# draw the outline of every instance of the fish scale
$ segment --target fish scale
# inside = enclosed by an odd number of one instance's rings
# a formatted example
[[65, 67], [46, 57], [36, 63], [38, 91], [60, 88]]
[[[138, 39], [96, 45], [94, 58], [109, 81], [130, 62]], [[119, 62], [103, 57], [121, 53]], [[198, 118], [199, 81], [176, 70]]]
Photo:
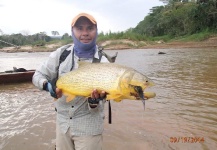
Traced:
[[[97, 89], [100, 93], [100, 91], [104, 91], [109, 94], [107, 94], [107, 100], [113, 100], [118, 102], [124, 99], [134, 100], [138, 100], [138, 91], [135, 90], [135, 87], [140, 87], [144, 91], [148, 87], [153, 85], [153, 82], [149, 78], [142, 74], [132, 68], [117, 64], [113, 63], [97, 63], [79, 62], [79, 67], [76, 69], [61, 76], [57, 81], [57, 87], [62, 90], [64, 95], [68, 96], [67, 101], [71, 101], [76, 96], [82, 96], [89, 97], [94, 89]], [[155, 96], [155, 92], [149, 92], [144, 95], [146, 99], [151, 98]]]

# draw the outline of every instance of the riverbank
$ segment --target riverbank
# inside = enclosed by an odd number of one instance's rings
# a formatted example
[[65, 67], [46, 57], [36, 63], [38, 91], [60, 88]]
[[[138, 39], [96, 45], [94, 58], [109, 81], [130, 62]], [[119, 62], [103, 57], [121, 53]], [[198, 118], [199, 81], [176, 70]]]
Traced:
[[[193, 48], [217, 48], [217, 37], [210, 37], [210, 38], [203, 41], [197, 41], [185, 42], [179, 41], [165, 42], [161, 40], [159, 41], [133, 41], [124, 39], [122, 40], [112, 40], [101, 42], [98, 43], [98, 45], [103, 47], [104, 49], [109, 50], [115, 50], [120, 49], [118, 50], [125, 49], [166, 49]], [[5, 47], [1, 49], [0, 48], [0, 52], [6, 52], [10, 53], [19, 52], [51, 52], [58, 48], [58, 47], [62, 46], [61, 43], [57, 43], [55, 44], [51, 44], [43, 46], [39, 46], [35, 47], [31, 46], [22, 46], [17, 48], [15, 47]]]

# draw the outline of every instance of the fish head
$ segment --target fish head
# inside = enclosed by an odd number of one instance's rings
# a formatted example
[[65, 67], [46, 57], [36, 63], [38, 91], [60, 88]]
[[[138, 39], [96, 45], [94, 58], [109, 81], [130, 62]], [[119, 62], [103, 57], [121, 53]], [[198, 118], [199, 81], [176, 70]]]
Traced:
[[[132, 72], [129, 72], [123, 77], [124, 79], [123, 78], [124, 84], [122, 84], [126, 86], [123, 86], [122, 86], [122, 91], [123, 91], [126, 93], [128, 92], [129, 95], [133, 97], [138, 100], [143, 100], [149, 98], [144, 95], [144, 91], [146, 88], [154, 85], [154, 82], [150, 79], [144, 75], [136, 71], [130, 71]], [[123, 90], [123, 87], [126, 88]]]
[[[143, 91], [145, 88], [155, 85], [154, 84], [154, 83], [151, 79], [144, 75], [138, 72], [134, 72], [136, 73], [132, 74], [131, 81], [130, 79], [129, 84], [134, 86], [136, 87], [141, 87]], [[135, 88], [137, 89], [139, 88]]]

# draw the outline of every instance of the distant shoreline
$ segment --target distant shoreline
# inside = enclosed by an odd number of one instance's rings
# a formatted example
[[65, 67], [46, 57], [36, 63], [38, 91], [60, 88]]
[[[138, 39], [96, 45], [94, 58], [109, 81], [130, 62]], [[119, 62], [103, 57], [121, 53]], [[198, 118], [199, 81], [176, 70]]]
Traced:
[[[157, 41], [150, 43], [151, 42], [141, 41], [122, 40], [111, 40], [98, 43], [99, 46], [101, 46], [106, 50], [115, 50], [134, 49], [173, 49], [196, 48], [216, 48], [217, 50], [217, 37], [212, 37], [208, 39], [203, 41], [193, 42], [185, 42], [175, 41], [166, 43], [166, 42], [161, 41]], [[1, 49], [0, 48], [0, 52], [14, 53], [17, 52], [51, 52], [56, 50], [57, 48], [61, 46], [58, 42], [57, 44], [52, 44], [46, 45], [42, 47], [22, 46], [18, 49], [17, 49], [14, 47], [5, 47]]]

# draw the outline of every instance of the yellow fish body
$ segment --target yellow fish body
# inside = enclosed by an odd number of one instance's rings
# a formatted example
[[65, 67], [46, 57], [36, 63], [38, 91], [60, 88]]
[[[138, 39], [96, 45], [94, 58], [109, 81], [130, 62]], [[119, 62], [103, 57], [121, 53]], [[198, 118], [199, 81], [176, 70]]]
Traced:
[[124, 99], [136, 100], [142, 98], [138, 94], [137, 88], [142, 90], [142, 96], [144, 93], [144, 98], [146, 99], [150, 98], [155, 97], [155, 93], [151, 92], [143, 92], [147, 87], [153, 85], [153, 82], [144, 75], [133, 69], [128, 67], [117, 64], [111, 63], [95, 63], [79, 62], [79, 68], [65, 74], [58, 79], [56, 84], [57, 88], [62, 90], [63, 94], [67, 96], [67, 101], [71, 101], [76, 96], [81, 96], [90, 97], [91, 93], [92, 93], [93, 89], [97, 89], [99, 92], [104, 91], [108, 93], [106, 97], [107, 100], [113, 100], [118, 102]]

